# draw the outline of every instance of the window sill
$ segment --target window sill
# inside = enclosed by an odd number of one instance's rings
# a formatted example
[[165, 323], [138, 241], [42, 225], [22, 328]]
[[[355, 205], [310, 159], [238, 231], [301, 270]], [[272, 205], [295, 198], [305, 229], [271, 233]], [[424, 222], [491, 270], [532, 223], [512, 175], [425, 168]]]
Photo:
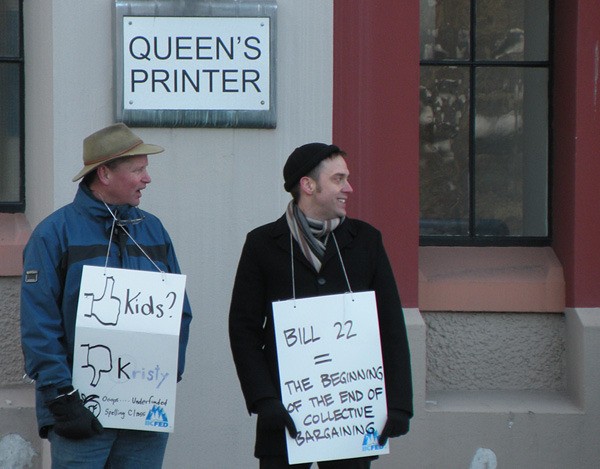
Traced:
[[31, 228], [23, 213], [18, 213], [13, 214], [9, 213], [0, 213], [0, 277], [16, 276], [20, 276], [23, 270], [22, 257], [24, 247], [28, 240], [31, 233]]
[[429, 412], [450, 412], [505, 413], [510, 412], [516, 414], [581, 414], [582, 410], [575, 404], [567, 394], [558, 392], [540, 390], [522, 391], [518, 390], [510, 391], [461, 391], [440, 391], [428, 392], [425, 408]]
[[562, 266], [550, 247], [436, 247], [428, 246], [419, 248], [419, 310], [424, 311], [485, 311], [514, 312], [563, 312], [565, 307], [565, 285]]

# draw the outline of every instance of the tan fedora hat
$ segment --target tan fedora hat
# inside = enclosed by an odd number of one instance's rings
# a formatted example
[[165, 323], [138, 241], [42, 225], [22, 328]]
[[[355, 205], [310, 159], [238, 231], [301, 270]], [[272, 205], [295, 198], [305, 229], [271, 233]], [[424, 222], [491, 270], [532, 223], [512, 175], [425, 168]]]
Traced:
[[74, 182], [81, 178], [99, 166], [115, 159], [127, 156], [155, 154], [165, 151], [159, 145], [146, 144], [123, 123], [118, 123], [109, 126], [98, 131], [85, 138], [83, 144], [83, 158], [84, 168], [71, 180]]

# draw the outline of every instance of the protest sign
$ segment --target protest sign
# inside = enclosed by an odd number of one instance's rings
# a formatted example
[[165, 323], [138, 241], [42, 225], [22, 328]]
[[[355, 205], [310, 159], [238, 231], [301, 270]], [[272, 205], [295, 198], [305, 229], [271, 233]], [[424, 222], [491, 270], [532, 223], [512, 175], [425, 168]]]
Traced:
[[360, 292], [274, 302], [273, 308], [282, 400], [296, 424], [298, 435], [294, 440], [286, 433], [289, 464], [371, 456], [389, 453], [389, 445], [379, 446], [378, 439], [387, 418], [385, 383], [376, 304], [374, 292]]
[[85, 404], [98, 418], [104, 427], [167, 432], [173, 432], [174, 426], [179, 338], [186, 277], [182, 275], [89, 266], [84, 266], [82, 276], [77, 314], [73, 370], [73, 384], [80, 392]]

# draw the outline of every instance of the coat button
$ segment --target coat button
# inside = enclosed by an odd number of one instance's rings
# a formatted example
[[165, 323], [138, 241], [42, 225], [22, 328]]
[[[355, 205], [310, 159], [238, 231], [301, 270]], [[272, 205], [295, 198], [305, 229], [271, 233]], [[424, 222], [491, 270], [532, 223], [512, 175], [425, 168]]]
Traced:
[[320, 277], [317, 279], [317, 283], [322, 286], [323, 285], [325, 285], [326, 281], [326, 279], [322, 277]]

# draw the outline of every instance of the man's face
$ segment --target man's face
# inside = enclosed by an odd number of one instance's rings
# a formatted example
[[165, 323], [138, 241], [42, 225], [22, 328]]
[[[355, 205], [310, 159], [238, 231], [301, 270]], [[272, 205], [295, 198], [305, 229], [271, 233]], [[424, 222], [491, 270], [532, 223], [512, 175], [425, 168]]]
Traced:
[[151, 181], [150, 177], [147, 170], [148, 162], [146, 155], [135, 155], [137, 156], [128, 157], [111, 169], [107, 167], [107, 185], [103, 191], [104, 193], [105, 202], [117, 205], [128, 204], [132, 206], [138, 206], [142, 195], [141, 193]]
[[320, 163], [321, 166], [314, 193], [310, 199], [309, 206], [306, 211], [308, 217], [320, 220], [326, 220], [346, 216], [346, 204], [348, 195], [354, 191], [348, 181], [349, 173], [345, 160], [342, 156], [338, 155], [331, 158], [327, 158]]

